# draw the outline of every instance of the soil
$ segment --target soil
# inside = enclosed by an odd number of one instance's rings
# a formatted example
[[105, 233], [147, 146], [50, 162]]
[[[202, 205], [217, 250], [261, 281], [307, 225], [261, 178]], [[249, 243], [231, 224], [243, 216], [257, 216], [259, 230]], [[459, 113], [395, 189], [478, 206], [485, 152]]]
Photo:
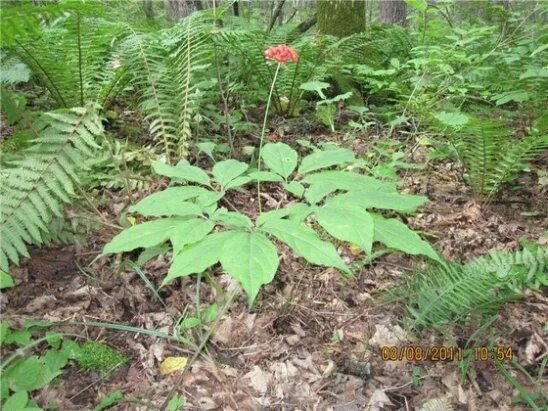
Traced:
[[[381, 346], [428, 346], [453, 345], [441, 330], [427, 329], [412, 334], [404, 327], [405, 309], [400, 304], [383, 300], [384, 291], [392, 289], [424, 261], [400, 254], [386, 255], [363, 267], [354, 278], [344, 279], [336, 270], [308, 265], [283, 248], [280, 267], [274, 282], [264, 288], [251, 311], [242, 295], [230, 307], [206, 348], [191, 366], [177, 392], [187, 398], [185, 409], [216, 410], [397, 410], [420, 409], [496, 410], [528, 409], [515, 401], [519, 394], [492, 361], [473, 361], [466, 377], [461, 379], [462, 364], [456, 361], [432, 362], [382, 361]], [[173, 327], [187, 305], [192, 312], [196, 299], [196, 277], [185, 278], [159, 290], [167, 310], [134, 270], [116, 271], [121, 258], [95, 258], [117, 230], [109, 226], [93, 235], [88, 245], [37, 250], [27, 264], [14, 272], [17, 286], [2, 293], [3, 317], [15, 328], [31, 318], [55, 322], [105, 322], [129, 325], [173, 334]], [[401, 173], [404, 192], [426, 194], [431, 201], [417, 214], [406, 218], [411, 227], [419, 231], [447, 258], [463, 261], [496, 250], [519, 250], [519, 238], [547, 244], [546, 190], [533, 179], [524, 180], [520, 191], [504, 190], [506, 194], [485, 205], [473, 198], [454, 163], [447, 161], [432, 163], [423, 171], [408, 170]], [[160, 338], [92, 326], [67, 326], [57, 328], [108, 344], [132, 358], [128, 364], [107, 377], [81, 370], [72, 362], [55, 382], [33, 396], [42, 407], [55, 400], [59, 410], [90, 410], [112, 391], [123, 390], [126, 401], [110, 409], [119, 410], [145, 410], [160, 406], [178, 380], [179, 373], [161, 374], [158, 367], [167, 356], [192, 356], [194, 352], [189, 346]], [[504, 306], [491, 326], [489, 336], [474, 342], [479, 346], [495, 340], [499, 346], [511, 346], [516, 360], [535, 377], [548, 355], [546, 339], [547, 295], [541, 292], [528, 292], [522, 300]], [[154, 284], [159, 284], [167, 272], [169, 260], [161, 256], [146, 264], [143, 271]], [[548, 391], [545, 377], [536, 387], [511, 363], [503, 364], [528, 392]], [[241, 192], [227, 197], [234, 206], [254, 213], [254, 193]], [[263, 185], [267, 208], [288, 200], [275, 185]], [[206, 281], [200, 282], [203, 307], [222, 298]], [[449, 328], [458, 341], [466, 342], [476, 329], [477, 323]], [[120, 208], [113, 202], [100, 208], [105, 220], [117, 225]], [[424, 148], [409, 145], [407, 150], [411, 162], [424, 164]], [[369, 140], [359, 136], [346, 144], [359, 152], [367, 152]], [[225, 291], [234, 282], [217, 267], [212, 272]], [[364, 257], [341, 245], [338, 250], [350, 263]], [[199, 341], [198, 331], [192, 329], [184, 337]], [[339, 136], [315, 136], [316, 140], [344, 139]], [[292, 144], [293, 136], [285, 135], [282, 140]]]

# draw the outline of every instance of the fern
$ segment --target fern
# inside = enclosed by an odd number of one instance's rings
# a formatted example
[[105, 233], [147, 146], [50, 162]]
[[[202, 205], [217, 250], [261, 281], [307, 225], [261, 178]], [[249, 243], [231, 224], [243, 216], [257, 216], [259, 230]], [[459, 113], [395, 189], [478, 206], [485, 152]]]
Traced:
[[203, 13], [196, 13], [192, 16], [185, 19], [173, 28], [155, 33], [139, 33], [130, 28], [130, 34], [121, 45], [119, 53], [124, 65], [131, 77], [128, 84], [134, 87], [139, 97], [141, 109], [145, 112], [150, 131], [157, 144], [161, 145], [169, 163], [179, 154], [184, 158], [184, 148], [191, 134], [191, 126], [192, 114], [199, 103], [198, 82], [200, 75], [207, 73], [208, 65], [212, 58], [208, 28], [208, 24], [202, 22]]
[[348, 37], [343, 38], [332, 46], [333, 55], [331, 64], [334, 68], [336, 64], [367, 64], [375, 67], [380, 68], [389, 62], [390, 58], [396, 57], [404, 61], [409, 55], [412, 47], [412, 43], [409, 36], [403, 28], [397, 25], [389, 26], [373, 26], [370, 31], [363, 33], [357, 33]]
[[299, 63], [285, 65], [278, 75], [274, 92], [273, 107], [279, 115], [293, 115], [297, 112], [296, 107], [303, 93], [298, 87], [303, 83], [328, 77], [335, 78], [342, 66], [367, 62], [368, 64], [379, 65], [385, 64], [395, 53], [400, 53], [403, 58], [410, 49], [410, 40], [402, 28], [376, 28], [370, 33], [360, 33], [340, 39], [326, 35], [314, 35], [304, 34], [296, 37], [295, 31], [290, 29], [270, 34], [259, 28], [246, 28], [232, 28], [220, 30], [214, 36], [216, 46], [225, 52], [234, 69], [229, 73], [232, 83], [244, 83], [247, 90], [251, 87], [259, 95], [265, 97], [273, 78], [273, 70], [265, 60], [264, 51], [270, 46], [280, 44], [290, 44], [299, 56]]
[[244, 83], [247, 89], [251, 88], [260, 96], [265, 98], [273, 79], [274, 70], [266, 61], [264, 57], [265, 50], [272, 45], [289, 44], [294, 48], [299, 56], [299, 63], [286, 65], [279, 71], [274, 91], [273, 102], [273, 107], [278, 114], [294, 114], [294, 110], [302, 91], [298, 89], [299, 85], [305, 82], [323, 78], [328, 70], [328, 66], [324, 63], [329, 55], [329, 47], [335, 43], [335, 38], [328, 36], [317, 36], [303, 35], [297, 38], [290, 34], [268, 34], [260, 29], [253, 30], [245, 29], [226, 29], [217, 33], [215, 37], [216, 47], [226, 52], [228, 58], [236, 69], [229, 74], [233, 83]]
[[470, 271], [485, 272], [493, 273], [500, 279], [504, 281], [512, 290], [517, 291], [525, 287], [536, 288], [548, 285], [546, 275], [548, 271], [548, 249], [539, 246], [512, 253], [496, 252], [486, 257], [480, 257], [471, 261], [467, 266]]
[[539, 248], [536, 252], [525, 250], [513, 253], [494, 253], [488, 256], [478, 258], [464, 265], [452, 263], [419, 271], [400, 289], [395, 292], [406, 301], [407, 310], [411, 314], [411, 327], [423, 327], [463, 321], [472, 313], [483, 313], [496, 311], [504, 302], [519, 298], [521, 289], [530, 285], [534, 279], [538, 279], [546, 285], [546, 272], [548, 265], [548, 249]]
[[44, 240], [44, 233], [48, 233], [48, 226], [54, 217], [63, 217], [62, 204], [69, 202], [74, 194], [74, 188], [78, 180], [77, 171], [81, 168], [85, 158], [92, 156], [96, 146], [95, 139], [103, 133], [102, 125], [96, 112], [97, 106], [89, 105], [85, 107], [46, 113], [41, 120], [41, 126], [38, 132], [40, 136], [30, 148], [23, 150], [18, 158], [10, 163], [10, 167], [3, 169], [0, 175], [0, 269], [7, 270], [10, 262], [19, 264], [19, 256], [29, 257], [26, 244], [42, 244]]
[[116, 39], [123, 35], [118, 25], [108, 21], [101, 17], [105, 10], [97, 4], [89, 5], [78, 2], [69, 2], [43, 8], [24, 6], [11, 8], [2, 17], [2, 25], [6, 32], [6, 41], [1, 45], [4, 49], [16, 54], [33, 72], [47, 88], [59, 107], [83, 106], [87, 101], [96, 101], [105, 105], [108, 98], [121, 88], [115, 86], [120, 84], [122, 70], [115, 69], [111, 61], [111, 55]]
[[[454, 145], [465, 168], [465, 178], [477, 195], [490, 196], [498, 192], [503, 184], [516, 178], [518, 173], [526, 168], [527, 163], [531, 161], [548, 148], [548, 135], [542, 135], [533, 129], [530, 134], [521, 139], [512, 136], [503, 121], [486, 120], [444, 113], [440, 113], [435, 117], [445, 126], [441, 129], [446, 133], [450, 141]], [[464, 120], [459, 125], [453, 124], [452, 119]]]

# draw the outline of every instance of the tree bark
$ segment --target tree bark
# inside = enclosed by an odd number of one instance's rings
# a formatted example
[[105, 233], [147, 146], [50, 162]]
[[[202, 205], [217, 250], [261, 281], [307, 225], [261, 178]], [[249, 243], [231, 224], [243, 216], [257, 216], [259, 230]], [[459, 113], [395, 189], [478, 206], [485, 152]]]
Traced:
[[403, 26], [406, 25], [407, 9], [406, 3], [402, 0], [381, 0], [380, 5], [380, 16], [379, 20], [381, 24], [398, 24]]
[[355, 33], [361, 32], [365, 30], [366, 14], [366, 4], [365, 0], [323, 0], [318, 3], [318, 26], [321, 33], [342, 37], [348, 36]]
[[270, 20], [269, 25], [267, 29], [267, 33], [270, 33], [276, 21], [281, 15], [283, 7], [285, 0], [278, 0], [275, 7]]
[[301, 33], [303, 33], [307, 31], [318, 22], [316, 21], [318, 20], [316, 15], [315, 15], [310, 19], [302, 22], [297, 26], [297, 30]]
[[154, 17], [153, 3], [152, 0], [141, 0], [142, 6], [146, 16], [149, 19], [153, 19]]
[[203, 7], [200, 0], [194, 0], [190, 1], [182, 0], [164, 0], [165, 5], [168, 19], [173, 22], [177, 22], [183, 18], [188, 16], [195, 11], [203, 9]]

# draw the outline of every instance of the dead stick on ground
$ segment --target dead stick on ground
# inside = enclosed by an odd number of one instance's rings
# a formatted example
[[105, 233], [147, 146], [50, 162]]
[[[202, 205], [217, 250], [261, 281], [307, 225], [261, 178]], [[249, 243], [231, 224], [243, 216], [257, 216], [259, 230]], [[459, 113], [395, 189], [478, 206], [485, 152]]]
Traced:
[[182, 384], [187, 371], [189, 370], [193, 363], [198, 357], [204, 348], [212, 334], [216, 331], [221, 319], [226, 313], [229, 307], [232, 303], [236, 295], [239, 290], [239, 287], [235, 287], [233, 291], [230, 294], [226, 302], [213, 325], [204, 336], [204, 337], [194, 354], [188, 362], [170, 391], [167, 396], [160, 408], [160, 411], [165, 411], [168, 405], [170, 400], [177, 390]]

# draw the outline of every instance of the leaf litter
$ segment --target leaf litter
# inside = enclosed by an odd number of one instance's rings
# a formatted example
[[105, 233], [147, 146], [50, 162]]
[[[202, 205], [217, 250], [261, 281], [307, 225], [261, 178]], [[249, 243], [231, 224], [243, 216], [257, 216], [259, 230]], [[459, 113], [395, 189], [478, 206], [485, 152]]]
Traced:
[[[253, 410], [258, 409], [354, 410], [415, 409], [521, 409], [511, 402], [513, 387], [488, 363], [475, 363], [468, 380], [461, 380], [456, 363], [425, 363], [389, 362], [380, 359], [380, 347], [412, 345], [431, 346], [446, 343], [445, 337], [436, 330], [426, 330], [415, 336], [410, 335], [400, 326], [401, 308], [395, 304], [385, 305], [377, 303], [376, 294], [399, 283], [413, 265], [410, 259], [397, 254], [387, 255], [362, 268], [356, 278], [344, 280], [333, 270], [305, 265], [290, 253], [281, 255], [279, 272], [273, 283], [264, 288], [253, 310], [249, 312], [244, 301], [235, 302], [221, 321], [206, 350], [191, 366], [180, 390], [189, 409]], [[14, 327], [23, 325], [26, 320], [89, 322], [96, 321], [124, 324], [173, 334], [173, 327], [185, 306], [195, 304], [195, 279], [185, 278], [159, 293], [171, 309], [166, 311], [136, 274], [126, 270], [115, 276], [111, 261], [97, 260], [87, 271], [91, 276], [83, 276], [69, 261], [77, 262], [82, 267], [91, 261], [88, 255], [78, 256], [71, 247], [49, 250], [47, 259], [42, 251], [35, 253], [27, 266], [16, 271], [15, 280], [19, 285], [2, 294], [3, 317]], [[507, 197], [487, 208], [468, 200], [470, 196], [456, 172], [442, 163], [435, 165], [433, 173], [414, 173], [403, 178], [408, 193], [429, 195], [430, 201], [416, 216], [407, 218], [411, 228], [421, 230], [445, 257], [465, 260], [496, 249], [515, 250], [520, 246], [516, 240], [522, 235], [535, 242], [543, 240], [546, 214], [522, 217], [523, 208], [539, 207], [536, 192], [529, 198], [532, 204], [522, 205]], [[91, 409], [110, 393], [119, 389], [132, 398], [144, 398], [155, 404], [161, 404], [194, 350], [180, 344], [152, 337], [94, 327], [70, 326], [63, 329], [93, 340], [105, 342], [129, 356], [131, 361], [106, 379], [78, 369], [73, 363], [65, 368], [57, 383], [41, 390], [33, 397], [42, 407], [55, 400], [61, 410]], [[516, 347], [515, 356], [525, 366], [537, 364], [548, 355], [544, 324], [548, 307], [545, 295], [535, 293], [527, 300], [506, 305], [492, 327], [504, 336], [497, 343]], [[159, 283], [167, 271], [167, 259], [159, 257], [148, 262], [143, 269], [153, 283]], [[274, 207], [287, 200], [277, 190], [265, 183], [265, 199]], [[228, 198], [231, 203], [255, 210], [248, 193], [236, 193]], [[217, 291], [202, 282], [202, 301], [218, 301]], [[103, 236], [92, 239], [88, 252], [99, 251], [109, 236], [103, 232]], [[360, 257], [351, 249], [342, 251], [350, 262]], [[146, 409], [133, 404], [119, 405], [117, 409]], [[172, 372], [161, 372], [166, 362], [174, 362], [168, 367]], [[531, 386], [528, 381], [520, 377], [520, 384]], [[103, 213], [113, 216], [107, 205]], [[228, 288], [232, 284], [227, 280], [222, 286]], [[190, 330], [194, 338], [197, 330]]]

